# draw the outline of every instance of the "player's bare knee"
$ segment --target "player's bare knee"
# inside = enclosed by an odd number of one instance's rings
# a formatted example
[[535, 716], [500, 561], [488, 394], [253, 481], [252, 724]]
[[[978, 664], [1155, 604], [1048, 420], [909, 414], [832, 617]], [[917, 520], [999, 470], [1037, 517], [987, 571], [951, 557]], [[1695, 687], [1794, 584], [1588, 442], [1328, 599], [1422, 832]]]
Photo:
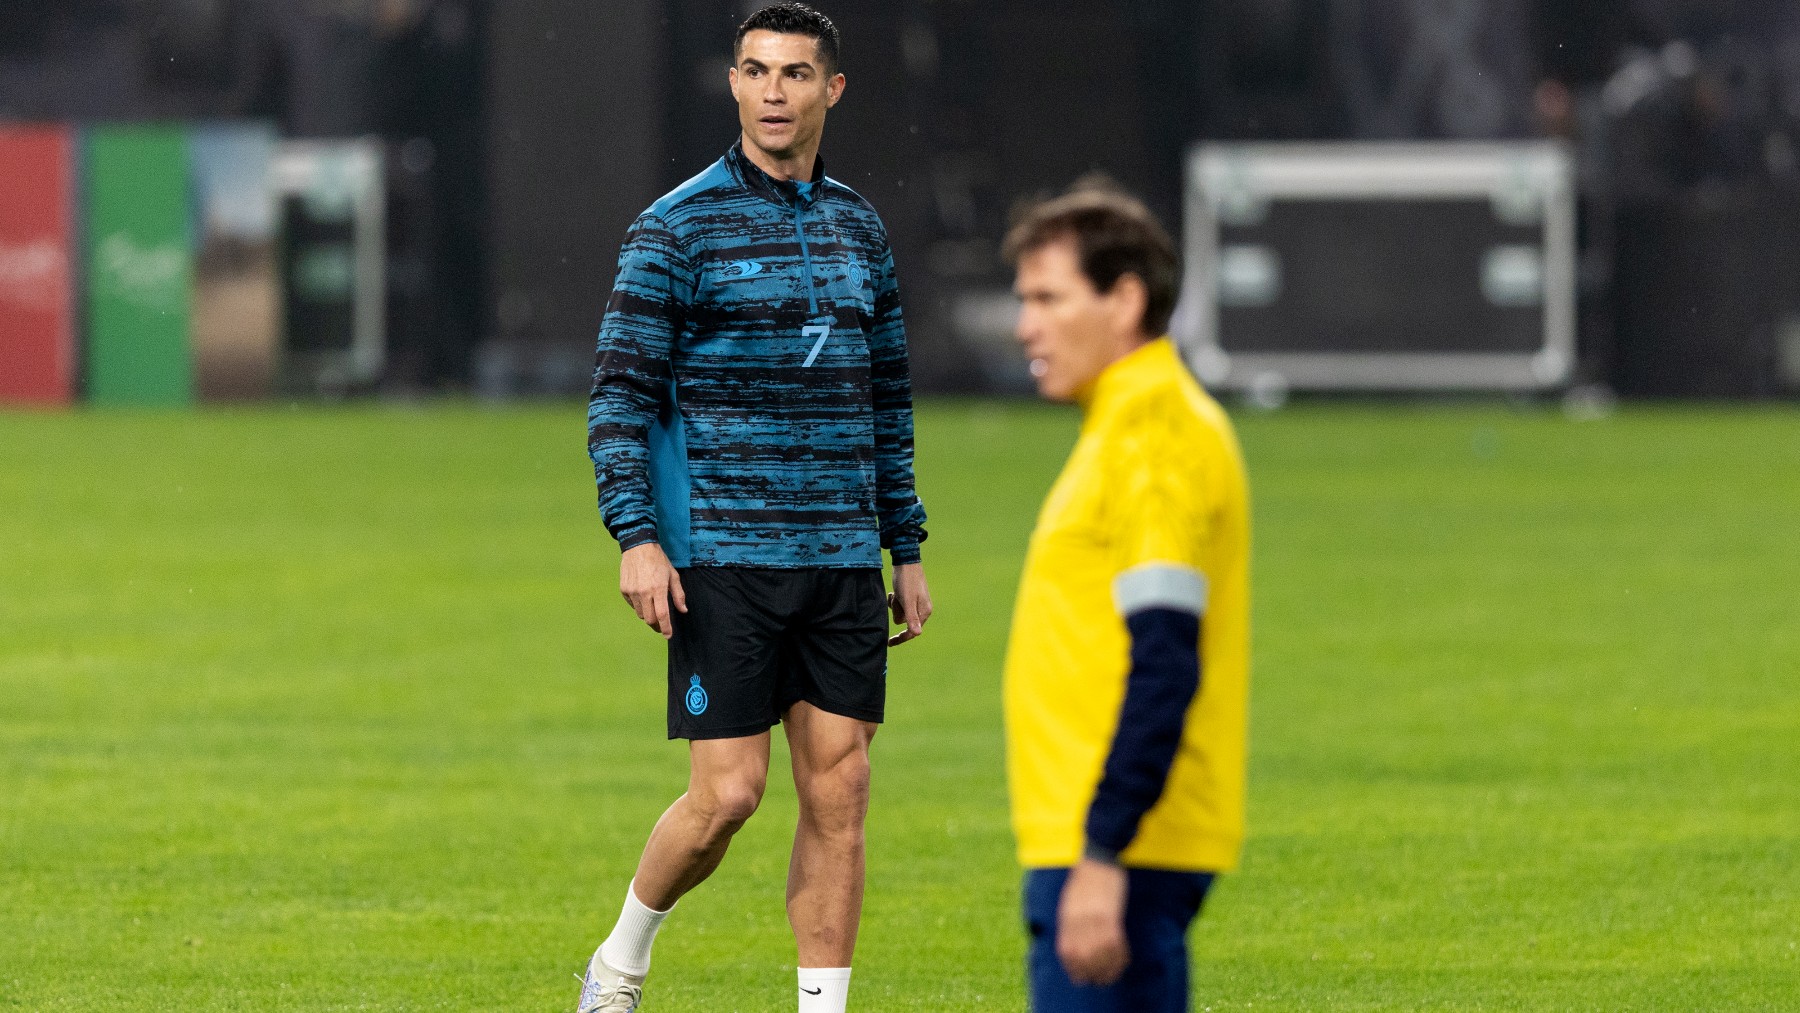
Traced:
[[820, 832], [833, 836], [860, 838], [870, 796], [870, 766], [866, 754], [857, 753], [826, 770], [813, 774], [799, 790], [802, 816]]
[[725, 780], [711, 786], [697, 801], [702, 815], [715, 832], [729, 835], [734, 833], [748, 821], [758, 808], [763, 794], [765, 783], [763, 778], [744, 776]]
[[871, 791], [871, 766], [867, 752], [857, 752], [848, 757], [833, 770], [832, 775], [838, 793], [848, 805], [853, 806], [859, 811], [866, 810]]

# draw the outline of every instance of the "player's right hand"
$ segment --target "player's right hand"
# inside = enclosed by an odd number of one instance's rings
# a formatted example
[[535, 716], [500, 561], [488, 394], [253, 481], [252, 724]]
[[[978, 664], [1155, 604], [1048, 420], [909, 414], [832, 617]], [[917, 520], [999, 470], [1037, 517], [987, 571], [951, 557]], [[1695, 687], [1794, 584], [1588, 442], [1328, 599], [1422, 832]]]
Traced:
[[1069, 978], [1078, 985], [1108, 986], [1120, 979], [1131, 958], [1124, 927], [1124, 916], [1128, 885], [1127, 873], [1121, 867], [1084, 858], [1072, 868], [1059, 901], [1056, 952]]
[[624, 552], [621, 557], [620, 578], [621, 593], [640, 619], [668, 640], [673, 634], [673, 611], [687, 612], [687, 603], [679, 575], [659, 545], [652, 542], [638, 545]]

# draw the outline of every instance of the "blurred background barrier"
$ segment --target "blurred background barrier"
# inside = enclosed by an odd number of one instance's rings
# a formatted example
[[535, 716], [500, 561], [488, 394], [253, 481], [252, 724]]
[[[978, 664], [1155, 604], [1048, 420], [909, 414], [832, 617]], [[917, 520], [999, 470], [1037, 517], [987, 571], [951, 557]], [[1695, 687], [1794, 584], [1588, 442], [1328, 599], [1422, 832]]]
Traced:
[[0, 131], [0, 400], [24, 404], [67, 404], [80, 393], [90, 404], [177, 407], [199, 401], [244, 401], [286, 394], [336, 396], [377, 387], [385, 367], [389, 305], [408, 306], [404, 299], [390, 301], [386, 277], [393, 250], [387, 241], [385, 158], [379, 141], [281, 141], [269, 124], [212, 122], [191, 125], [21, 126]]
[[194, 288], [193, 350], [196, 390], [201, 399], [240, 400], [268, 396], [273, 389], [279, 352], [281, 303], [276, 244], [279, 233], [271, 175], [278, 142], [274, 130], [266, 124], [205, 124], [189, 137], [196, 248]]
[[1272, 399], [1290, 390], [1537, 390], [1565, 384], [1575, 362], [1575, 220], [1572, 164], [1565, 150], [1553, 143], [1346, 143], [1202, 145], [1190, 158], [1183, 301], [1173, 326], [1202, 381], [1213, 387], [1255, 390]]
[[189, 404], [194, 392], [190, 333], [193, 316], [193, 230], [190, 223], [188, 154], [184, 132], [166, 127], [110, 127], [93, 130], [85, 140], [85, 183], [86, 390], [89, 401], [102, 405], [167, 406]]
[[[1015, 201], [1100, 169], [1139, 194], [1173, 227], [1185, 228], [1186, 152], [1199, 143], [1560, 142], [1573, 156], [1575, 335], [1567, 367], [1532, 375], [1649, 396], [1786, 396], [1800, 390], [1800, 279], [1778, 269], [1800, 230], [1790, 210], [1800, 179], [1800, 6], [1783, 0], [1158, 0], [1103, 0], [1069, 9], [1018, 0], [836, 0], [820, 4], [843, 28], [849, 94], [833, 113], [824, 154], [832, 174], [870, 198], [889, 225], [901, 269], [918, 387], [926, 391], [1030, 389], [1011, 342], [1010, 275], [995, 253]], [[0, 397], [13, 401], [122, 397], [113, 368], [125, 353], [179, 373], [172, 321], [187, 313], [188, 389], [143, 374], [133, 399], [231, 398], [300, 393], [475, 391], [492, 396], [580, 394], [623, 231], [643, 207], [714, 160], [737, 132], [725, 74], [734, 27], [760, 0], [71, 0], [0, 8], [0, 123], [252, 124], [225, 163], [246, 166], [271, 142], [360, 140], [379, 153], [382, 231], [377, 309], [330, 308], [329, 232], [345, 225], [296, 216], [290, 193], [275, 204], [272, 234], [251, 213], [221, 215], [223, 178], [194, 158], [194, 279], [186, 308], [148, 316], [141, 351], [116, 343], [128, 307], [84, 271], [65, 272], [81, 296], [74, 322], [54, 323], [55, 283], [22, 282], [55, 261], [56, 240], [17, 241], [69, 200], [40, 192], [58, 174], [19, 140], [59, 128], [12, 126], [0, 138], [8, 169], [0, 193]], [[1456, 223], [1425, 208], [1333, 223], [1323, 203], [1292, 241], [1374, 253], [1454, 245]], [[1402, 260], [1371, 255], [1362, 291], [1403, 307], [1429, 294], [1415, 275], [1374, 270]], [[1453, 343], [1467, 320], [1421, 301], [1403, 317]], [[84, 169], [87, 200], [110, 200], [99, 162]], [[1523, 254], [1491, 264], [1499, 281], [1530, 273]], [[89, 155], [112, 157], [111, 127], [93, 129]], [[360, 300], [377, 270], [351, 257]], [[344, 353], [344, 319], [355, 319], [360, 352]], [[98, 268], [89, 219], [81, 264]], [[1284, 331], [1298, 319], [1267, 312], [1268, 327]], [[20, 324], [25, 287], [38, 323]], [[1419, 386], [1396, 374], [1373, 386]]]
[[73, 165], [74, 139], [70, 131], [59, 127], [0, 127], [0, 232], [0, 401], [51, 405], [68, 403], [75, 393], [74, 294]]
[[281, 146], [266, 186], [273, 186], [280, 203], [281, 269], [285, 302], [285, 385], [289, 391], [340, 394], [376, 383], [384, 366], [386, 342], [386, 214], [382, 151], [370, 141], [295, 141]]

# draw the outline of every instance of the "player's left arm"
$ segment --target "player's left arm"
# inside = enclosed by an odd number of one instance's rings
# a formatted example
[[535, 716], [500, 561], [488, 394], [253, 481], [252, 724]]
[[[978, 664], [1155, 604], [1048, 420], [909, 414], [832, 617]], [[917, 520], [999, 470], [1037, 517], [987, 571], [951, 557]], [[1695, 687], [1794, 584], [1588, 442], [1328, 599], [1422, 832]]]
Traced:
[[889, 640], [895, 646], [919, 636], [933, 609], [921, 559], [921, 543], [926, 539], [925, 512], [916, 490], [914, 475], [914, 430], [909, 364], [897, 277], [892, 252], [883, 237], [878, 264], [872, 265], [875, 292], [873, 328], [868, 336], [875, 432], [876, 506], [882, 547], [888, 551], [893, 565], [893, 590], [890, 600], [894, 621], [907, 627]]
[[1110, 528], [1121, 570], [1113, 585], [1113, 598], [1130, 634], [1130, 669], [1118, 723], [1086, 821], [1084, 856], [1072, 872], [1059, 911], [1058, 953], [1073, 979], [1100, 985], [1116, 980], [1129, 960], [1123, 925], [1126, 877], [1118, 857], [1135, 838], [1143, 816], [1160, 800], [1179, 748], [1186, 718], [1201, 685], [1200, 638], [1208, 590], [1199, 555], [1208, 517], [1204, 487], [1188, 465], [1193, 450], [1166, 418], [1152, 411], [1136, 417], [1117, 455]]

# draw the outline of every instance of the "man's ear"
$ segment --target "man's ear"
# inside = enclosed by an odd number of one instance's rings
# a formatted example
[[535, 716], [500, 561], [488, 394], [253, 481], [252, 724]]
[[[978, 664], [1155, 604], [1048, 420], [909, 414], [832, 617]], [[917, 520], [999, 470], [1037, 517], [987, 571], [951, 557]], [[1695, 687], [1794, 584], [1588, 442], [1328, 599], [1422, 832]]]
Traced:
[[1119, 277], [1107, 297], [1112, 304], [1112, 312], [1116, 314], [1114, 321], [1116, 328], [1122, 331], [1127, 330], [1134, 334], [1141, 330], [1148, 302], [1148, 289], [1142, 278], [1134, 272], [1127, 272]]
[[728, 87], [735, 101], [738, 99], [738, 68], [734, 65], [728, 68]]
[[827, 109], [835, 106], [841, 98], [847, 83], [845, 77], [841, 72], [833, 76], [828, 83], [828, 94]]

